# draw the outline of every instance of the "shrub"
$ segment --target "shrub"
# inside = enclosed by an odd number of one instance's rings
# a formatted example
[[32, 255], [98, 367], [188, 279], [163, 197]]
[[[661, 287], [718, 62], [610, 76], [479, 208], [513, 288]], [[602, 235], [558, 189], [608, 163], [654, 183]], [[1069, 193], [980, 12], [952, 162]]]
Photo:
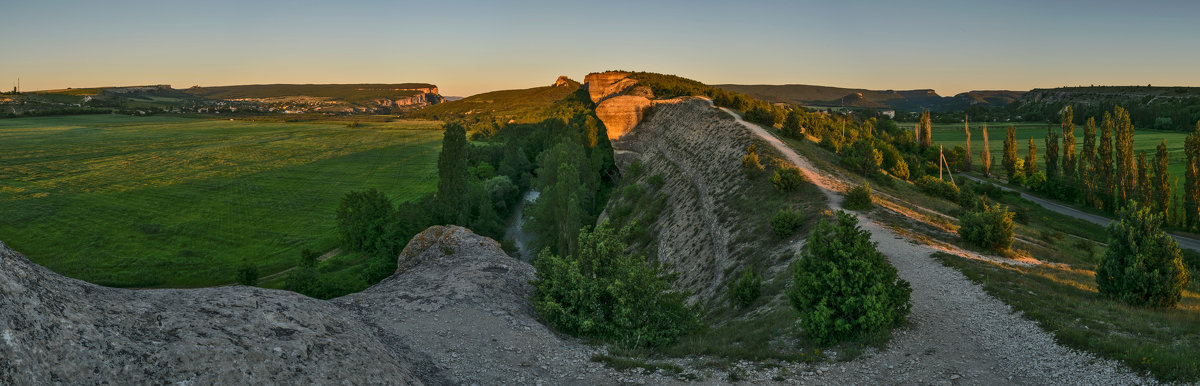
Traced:
[[832, 222], [822, 219], [811, 233], [801, 257], [793, 267], [794, 285], [787, 295], [795, 309], [799, 311], [805, 334], [818, 343], [827, 344], [856, 337], [861, 334], [875, 332], [902, 324], [909, 313], [911, 288], [907, 282], [899, 278], [896, 271], [870, 240], [869, 233], [859, 228], [857, 220], [847, 212], [838, 211]]
[[578, 237], [578, 247], [574, 255], [557, 256], [544, 249], [533, 261], [536, 268], [533, 302], [536, 310], [552, 327], [571, 335], [614, 341], [630, 347], [659, 346], [673, 342], [682, 334], [699, 326], [697, 309], [685, 303], [686, 294], [670, 289], [671, 277], [665, 274], [660, 266], [642, 256], [626, 253], [629, 226], [615, 232], [606, 221], [593, 229], [583, 228]]
[[1046, 192], [1047, 184], [1047, 178], [1045, 172], [1039, 171], [1031, 175], [1026, 178], [1025, 183], [1028, 188], [1032, 191], [1037, 192]]
[[979, 209], [970, 209], [960, 219], [960, 228], [958, 232], [963, 240], [980, 247], [998, 251], [1007, 249], [1011, 245], [1013, 237], [1013, 219], [1014, 213], [1007, 210], [1007, 208], [998, 204], [990, 204], [982, 202]]
[[860, 139], [852, 144], [849, 148], [844, 151], [840, 160], [842, 164], [846, 166], [850, 169], [862, 174], [870, 175], [878, 173], [883, 160], [883, 154], [872, 145], [872, 141], [867, 139]]
[[894, 166], [888, 169], [888, 173], [895, 177], [903, 180], [907, 180], [910, 178], [910, 174], [909, 167], [906, 161], [902, 158], [898, 158]]
[[856, 186], [852, 188], [846, 193], [844, 201], [842, 205], [844, 208], [852, 210], [861, 210], [870, 209], [873, 205], [869, 183], [865, 183], [862, 185]]
[[754, 267], [750, 266], [742, 271], [742, 274], [730, 282], [730, 296], [734, 303], [739, 306], [744, 308], [750, 306], [761, 295], [762, 280], [761, 275], [755, 272]]
[[940, 179], [932, 176], [926, 175], [918, 179], [914, 182], [915, 186], [921, 191], [932, 196], [938, 197], [953, 201], [957, 201], [959, 189], [949, 181]]
[[743, 158], [743, 166], [750, 169], [755, 170], [760, 170], [764, 168], [760, 161], [756, 145], [751, 145], [746, 148], [746, 153]]
[[1135, 202], [1119, 212], [1119, 219], [1108, 225], [1109, 247], [1101, 258], [1095, 274], [1100, 294], [1133, 305], [1169, 308], [1173, 307], [1180, 301], [1183, 290], [1190, 280], [1190, 275], [1183, 263], [1182, 255], [1176, 241], [1161, 229], [1162, 217], [1149, 207], [1142, 207]]
[[800, 211], [792, 208], [785, 208], [777, 211], [770, 221], [771, 228], [775, 235], [780, 238], [785, 238], [794, 235], [803, 225], [805, 217]]
[[791, 167], [783, 167], [775, 171], [771, 179], [773, 186], [778, 190], [782, 192], [793, 192], [799, 189], [805, 180], [799, 169]]
[[243, 261], [237, 272], [236, 280], [240, 285], [253, 286], [257, 284], [259, 276], [259, 272], [257, 266], [245, 260]]

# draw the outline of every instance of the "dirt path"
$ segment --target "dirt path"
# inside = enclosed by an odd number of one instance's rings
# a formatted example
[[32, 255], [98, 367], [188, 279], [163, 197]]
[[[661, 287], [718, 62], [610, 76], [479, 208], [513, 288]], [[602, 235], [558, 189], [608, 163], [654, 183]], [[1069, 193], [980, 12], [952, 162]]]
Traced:
[[[278, 272], [259, 278], [259, 282], [263, 282], [268, 281], [286, 274], [296, 269], [298, 267], [292, 267], [279, 272]], [[318, 257], [318, 262], [324, 261], [337, 255], [341, 253], [341, 248], [335, 248]]]
[[[935, 252], [947, 252], [966, 257], [995, 260], [945, 245], [933, 246], [907, 240], [887, 227], [860, 213], [855, 213], [864, 229], [897, 269], [901, 277], [911, 283], [913, 307], [908, 326], [899, 330], [886, 350], [846, 363], [833, 364], [803, 379], [807, 382], [824, 384], [873, 383], [900, 384], [950, 383], [989, 384], [1137, 384], [1154, 383], [1153, 379], [1141, 377], [1119, 363], [1058, 345], [1052, 336], [1002, 302], [990, 296], [956, 270], [942, 265], [930, 256]], [[837, 192], [845, 183], [822, 172], [765, 129], [744, 121], [730, 110], [722, 109], [773, 146], [820, 187], [833, 207], [840, 207], [843, 198]]]

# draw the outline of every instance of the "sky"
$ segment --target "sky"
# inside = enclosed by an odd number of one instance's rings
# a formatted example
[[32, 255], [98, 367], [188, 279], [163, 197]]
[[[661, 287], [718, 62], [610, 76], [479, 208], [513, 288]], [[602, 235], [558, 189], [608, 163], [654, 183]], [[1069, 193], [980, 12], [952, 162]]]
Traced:
[[276, 83], [434, 83], [447, 96], [466, 96], [487, 91], [551, 85], [559, 74], [581, 81], [586, 73], [617, 69], [670, 73], [712, 84], [804, 84], [873, 89], [934, 89], [944, 96], [970, 90], [1014, 90], [1081, 85], [1145, 85], [1200, 86], [1200, 1], [1023, 1], [726, 1], [384, 1], [30, 1], [0, 0], [0, 88], [9, 89], [19, 76], [23, 90], [167, 83], [175, 87]]

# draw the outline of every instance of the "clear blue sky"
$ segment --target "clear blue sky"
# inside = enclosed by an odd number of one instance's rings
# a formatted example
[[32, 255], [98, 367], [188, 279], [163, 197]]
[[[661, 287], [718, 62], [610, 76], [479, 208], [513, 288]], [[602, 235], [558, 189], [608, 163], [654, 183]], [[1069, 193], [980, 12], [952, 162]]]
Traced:
[[4, 1], [0, 5], [0, 86], [8, 89], [19, 75], [25, 90], [96, 86], [167, 83], [176, 87], [257, 83], [430, 82], [440, 86], [443, 94], [464, 96], [486, 91], [548, 85], [560, 74], [580, 80], [588, 72], [619, 69], [673, 73], [709, 83], [778, 84], [796, 83], [880, 89], [933, 88], [945, 96], [972, 89], [1024, 89], [1070, 85], [1113, 84], [1200, 85], [1200, 2], [1188, 1], [811, 1], [450, 1], [115, 1]]

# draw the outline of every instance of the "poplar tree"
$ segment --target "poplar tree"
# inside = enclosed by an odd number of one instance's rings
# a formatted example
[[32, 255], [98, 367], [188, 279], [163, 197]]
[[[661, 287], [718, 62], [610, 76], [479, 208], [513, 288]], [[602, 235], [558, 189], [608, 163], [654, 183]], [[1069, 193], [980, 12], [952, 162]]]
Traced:
[[1200, 218], [1200, 212], [1198, 212], [1198, 205], [1200, 205], [1200, 121], [1198, 121], [1195, 131], [1186, 137], [1185, 142], [1185, 152], [1186, 156], [1185, 171], [1185, 188], [1183, 200], [1183, 206], [1185, 227], [1191, 229], [1195, 227]]
[[1078, 158], [1075, 153], [1075, 140], [1073, 118], [1073, 107], [1067, 106], [1064, 112], [1061, 123], [1062, 135], [1062, 175], [1069, 181], [1074, 181], [1077, 174], [1077, 170]]
[[1157, 148], [1154, 166], [1154, 175], [1152, 183], [1153, 199], [1151, 200], [1154, 209], [1170, 221], [1168, 213], [1171, 190], [1170, 179], [1168, 170], [1169, 158], [1169, 154], [1164, 139]]
[[1059, 176], [1059, 160], [1058, 137], [1057, 133], [1052, 132], [1048, 132], [1044, 140], [1046, 147], [1046, 173], [1049, 180], [1056, 180]]
[[1101, 135], [1097, 153], [1097, 179], [1099, 183], [1099, 193], [1100, 199], [1104, 204], [1102, 209], [1113, 211], [1111, 205], [1116, 188], [1114, 178], [1112, 133], [1114, 124], [1111, 113], [1105, 111], [1101, 126]]
[[991, 162], [990, 149], [988, 139], [988, 134], [986, 122], [983, 125], [983, 148], [981, 151], [981, 162], [983, 170], [984, 175], [990, 177], [990, 170]]
[[1028, 152], [1027, 157], [1024, 164], [1024, 172], [1027, 177], [1033, 176], [1038, 170], [1036, 162], [1037, 157], [1036, 156], [1037, 149], [1035, 143], [1031, 137], [1028, 141]]
[[1157, 209], [1153, 209], [1156, 206], [1151, 203], [1155, 196], [1154, 188], [1151, 185], [1151, 178], [1150, 167], [1147, 161], [1147, 156], [1145, 151], [1140, 151], [1137, 157], [1137, 183], [1135, 199], [1143, 203], [1146, 207], [1151, 208], [1153, 213], [1158, 213]]
[[1116, 105], [1113, 114], [1115, 141], [1114, 146], [1115, 170], [1121, 202], [1125, 202], [1136, 197], [1135, 191], [1137, 182], [1136, 168], [1133, 150], [1133, 128], [1128, 111]]
[[932, 146], [931, 131], [932, 126], [930, 114], [928, 110], [924, 110], [920, 117], [920, 121], [917, 129], [918, 133], [917, 139], [922, 147], [928, 147]]
[[468, 184], [469, 176], [467, 168], [467, 144], [465, 136], [465, 129], [460, 123], [452, 122], [444, 125], [444, 134], [442, 148], [438, 157], [438, 178], [436, 200], [444, 223], [466, 226], [471, 205], [467, 205]]
[[966, 136], [965, 151], [966, 157], [964, 157], [964, 161], [963, 166], [964, 170], [968, 171], [972, 171], [972, 163], [971, 140], [971, 133], [969, 127], [969, 116], [964, 115], [964, 129]]
[[1003, 155], [1002, 164], [1007, 173], [1007, 178], [1011, 180], [1015, 175], [1016, 172], [1017, 152], [1015, 141], [1015, 126], [1010, 125], [1007, 131], [1006, 137], [1003, 146]]
[[1085, 194], [1085, 199], [1087, 204], [1095, 206], [1097, 182], [1096, 179], [1097, 174], [1096, 135], [1095, 119], [1089, 117], [1085, 124], [1083, 145], [1079, 157], [1079, 173], [1081, 184], [1084, 188]]

